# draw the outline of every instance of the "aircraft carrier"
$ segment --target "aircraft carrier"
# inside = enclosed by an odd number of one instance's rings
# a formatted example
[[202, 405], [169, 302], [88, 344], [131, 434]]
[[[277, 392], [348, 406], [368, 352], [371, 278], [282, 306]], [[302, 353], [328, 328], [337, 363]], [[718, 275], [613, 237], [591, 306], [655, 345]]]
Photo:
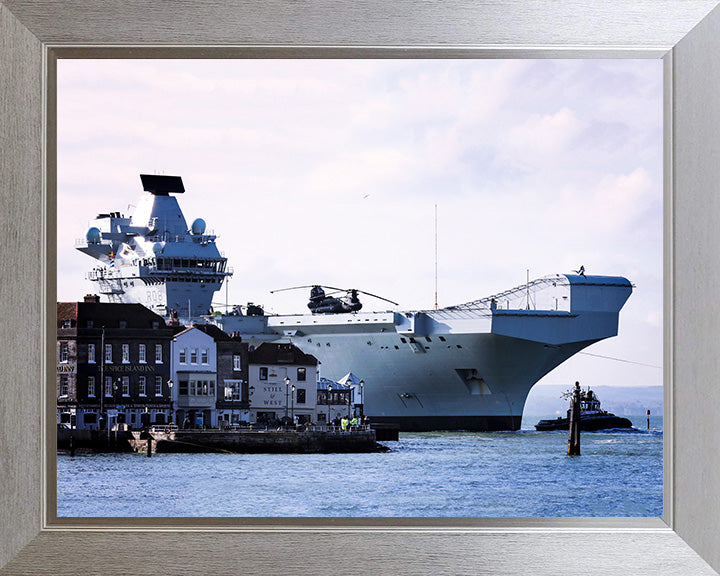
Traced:
[[617, 335], [619, 312], [633, 291], [632, 283], [623, 277], [576, 274], [553, 274], [483, 299], [436, 310], [362, 312], [310, 313], [294, 315], [266, 315], [256, 308], [244, 315], [238, 306], [232, 314], [209, 315], [213, 295], [232, 272], [215, 245], [215, 236], [205, 233], [205, 222], [197, 218], [188, 229], [175, 196], [185, 190], [179, 177], [141, 175], [146, 193], [130, 219], [117, 213], [101, 214], [76, 248], [101, 261], [89, 274], [103, 299], [113, 302], [138, 302], [163, 315], [215, 323], [227, 333], [240, 333], [251, 345], [265, 341], [289, 341], [319, 360], [322, 377], [337, 380], [351, 372], [364, 380], [364, 386], [356, 399], [372, 422], [396, 424], [402, 430], [460, 430], [487, 431], [519, 429], [526, 397], [535, 383], [567, 359], [597, 341]]

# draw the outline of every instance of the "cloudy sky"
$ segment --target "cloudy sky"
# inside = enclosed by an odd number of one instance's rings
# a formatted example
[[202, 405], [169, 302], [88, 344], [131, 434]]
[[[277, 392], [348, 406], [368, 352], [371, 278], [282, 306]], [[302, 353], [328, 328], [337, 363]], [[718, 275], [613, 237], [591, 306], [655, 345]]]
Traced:
[[[235, 272], [227, 290], [229, 303], [256, 302], [275, 314], [306, 311], [307, 289], [270, 295], [270, 290], [316, 283], [364, 290], [401, 303], [400, 309], [432, 309], [435, 297], [435, 209], [437, 205], [438, 305], [459, 304], [523, 284], [529, 268], [531, 279], [584, 267], [589, 274], [626, 276], [637, 288], [620, 315], [620, 336], [591, 346], [587, 352], [628, 362], [580, 354], [542, 380], [552, 384], [661, 385], [662, 352], [662, 65], [660, 60], [334, 60], [166, 61], [60, 60], [58, 68], [58, 300], [75, 301], [94, 289], [83, 277], [94, 261], [73, 248], [98, 212], [120, 211], [128, 216], [142, 193], [139, 173], [181, 175], [187, 191], [178, 197], [188, 222], [202, 216]], [[365, 310], [385, 310], [389, 304], [365, 297]], [[214, 300], [225, 303], [225, 287]]]

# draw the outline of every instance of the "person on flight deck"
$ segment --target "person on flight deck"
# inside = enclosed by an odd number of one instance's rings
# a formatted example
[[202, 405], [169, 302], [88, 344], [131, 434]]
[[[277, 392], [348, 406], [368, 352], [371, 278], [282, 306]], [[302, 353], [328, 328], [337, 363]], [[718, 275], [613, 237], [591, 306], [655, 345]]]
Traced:
[[348, 419], [344, 417], [341, 420], [341, 430], [344, 431], [346, 430], [348, 423]]
[[353, 417], [350, 422], [351, 427], [355, 428], [358, 424], [358, 420], [357, 416], [353, 416]]

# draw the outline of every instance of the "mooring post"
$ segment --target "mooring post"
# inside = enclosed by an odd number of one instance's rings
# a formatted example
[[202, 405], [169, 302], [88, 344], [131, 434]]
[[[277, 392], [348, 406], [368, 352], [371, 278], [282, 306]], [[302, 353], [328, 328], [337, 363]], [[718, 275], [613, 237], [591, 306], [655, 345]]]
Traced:
[[147, 439], [147, 456], [149, 459], [152, 455], [152, 437], [149, 433]]
[[569, 412], [569, 426], [568, 455], [571, 456], [580, 455], [580, 401], [581, 392], [579, 382], [576, 382], [571, 397], [571, 404]]
[[650, 427], [650, 416], [651, 412], [650, 409], [647, 409], [647, 428], [649, 431]]
[[75, 456], [75, 452], [74, 441], [73, 435], [71, 433], [69, 440], [69, 444], [70, 456], [73, 457]]

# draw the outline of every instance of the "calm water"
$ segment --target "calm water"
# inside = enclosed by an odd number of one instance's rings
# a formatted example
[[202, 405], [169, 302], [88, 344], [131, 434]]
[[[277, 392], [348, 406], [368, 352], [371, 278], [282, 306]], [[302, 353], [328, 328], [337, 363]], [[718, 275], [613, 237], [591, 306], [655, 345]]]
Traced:
[[265, 517], [320, 516], [495, 517], [518, 516], [662, 516], [662, 419], [654, 416], [647, 432], [645, 416], [632, 419], [638, 430], [582, 434], [582, 457], [566, 457], [567, 432], [536, 432], [530, 429], [538, 418], [525, 419], [522, 432], [484, 433], [449, 432], [401, 434], [399, 442], [386, 443], [393, 451], [377, 454], [277, 455], [159, 454], [149, 458], [141, 454], [58, 456], [58, 516], [246, 516]]

